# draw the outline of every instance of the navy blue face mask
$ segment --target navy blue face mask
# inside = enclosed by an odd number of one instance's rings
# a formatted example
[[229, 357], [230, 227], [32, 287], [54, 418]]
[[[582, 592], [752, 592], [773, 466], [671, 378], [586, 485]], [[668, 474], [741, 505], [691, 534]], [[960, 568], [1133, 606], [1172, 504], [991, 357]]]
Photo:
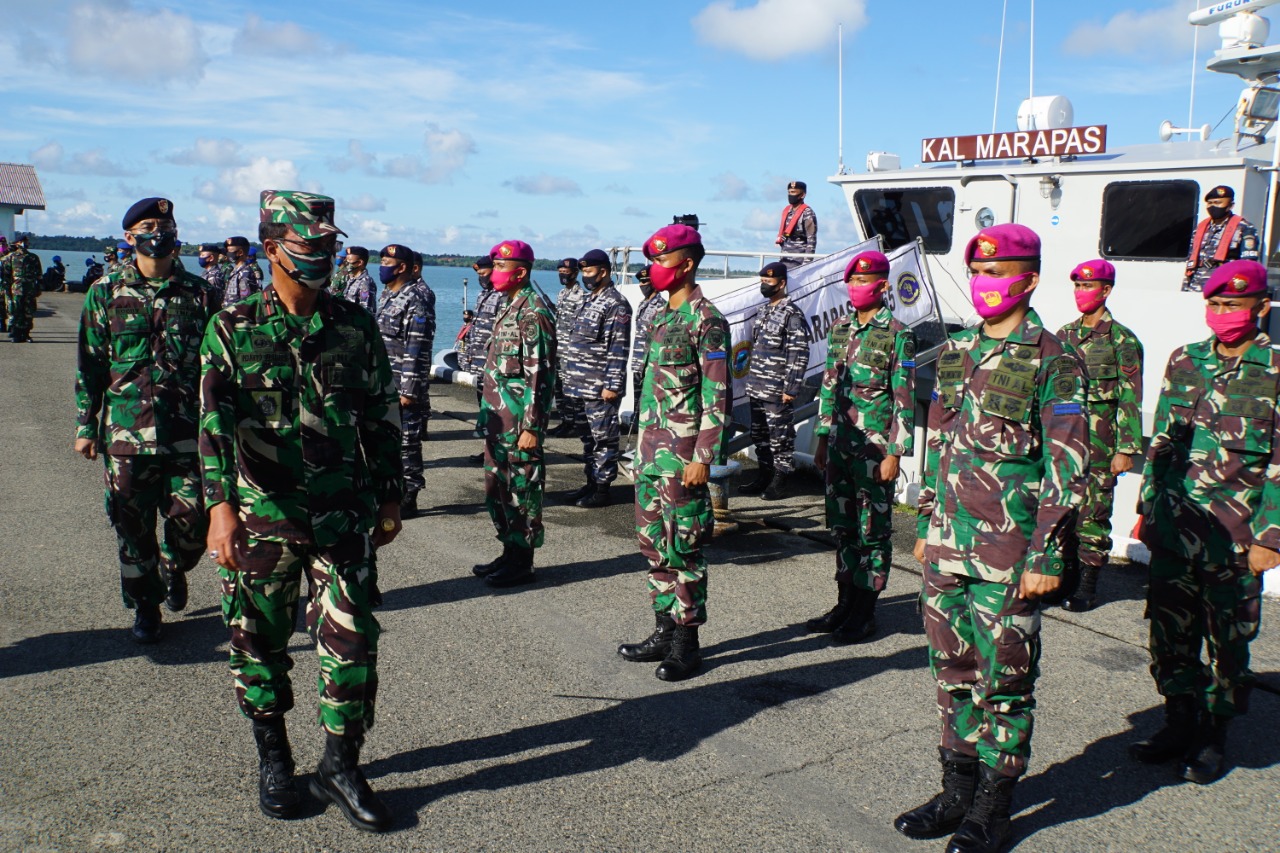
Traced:
[[388, 285], [398, 277], [395, 266], [379, 266], [379, 278], [382, 284]]

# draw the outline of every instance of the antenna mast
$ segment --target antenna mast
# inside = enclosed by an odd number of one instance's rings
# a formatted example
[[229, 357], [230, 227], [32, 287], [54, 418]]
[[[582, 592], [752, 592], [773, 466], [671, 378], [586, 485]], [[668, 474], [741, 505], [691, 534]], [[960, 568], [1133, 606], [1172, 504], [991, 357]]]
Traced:
[[[1034, 66], [1035, 44], [1035, 0], [1031, 0], [1030, 5], [1030, 20], [1029, 37], [1030, 45], [1030, 62], [1029, 99], [1034, 103]], [[1031, 115], [1031, 119], [1032, 129], [1035, 130], [1035, 114], [1033, 109]]]
[[[1193, 121], [1196, 79], [1198, 60], [1198, 44], [1199, 34], [1201, 27], [1194, 27], [1193, 50], [1191, 69], [1190, 92], [1187, 128], [1193, 127]], [[1201, 0], [1196, 0], [1196, 11], [1199, 12], [1201, 5]]]
[[843, 161], [843, 58], [842, 35], [842, 23], [838, 23], [838, 170], [837, 174], [844, 175], [845, 171]]
[[1001, 23], [1000, 38], [998, 55], [997, 70], [993, 110], [992, 133], [997, 131], [998, 112], [1000, 85], [1002, 73], [1002, 65], [1006, 24], [1007, 20], [1008, 0], [1004, 0]]

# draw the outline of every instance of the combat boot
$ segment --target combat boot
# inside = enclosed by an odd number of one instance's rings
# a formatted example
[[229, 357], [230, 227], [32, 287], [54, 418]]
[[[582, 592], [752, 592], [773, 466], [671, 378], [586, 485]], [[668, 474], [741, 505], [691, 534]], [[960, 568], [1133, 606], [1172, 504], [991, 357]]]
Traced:
[[577, 501], [577, 506], [584, 508], [598, 508], [607, 506], [611, 504], [611, 497], [610, 484], [606, 483], [596, 483], [592, 491]]
[[737, 490], [738, 494], [750, 496], [761, 494], [768, 488], [774, 477], [774, 468], [769, 465], [762, 465], [756, 469], [755, 478], [749, 482], [739, 486]]
[[135, 610], [135, 618], [131, 633], [135, 642], [145, 645], [157, 643], [160, 639], [162, 632], [162, 620], [159, 605], [155, 604], [138, 604]]
[[533, 568], [534, 554], [534, 549], [512, 545], [512, 556], [501, 566], [485, 578], [485, 583], [491, 587], [500, 588], [510, 587], [534, 582], [536, 578]]
[[161, 568], [161, 574], [166, 586], [166, 595], [164, 601], [165, 607], [171, 612], [180, 612], [186, 608], [188, 601], [188, 585], [186, 574], [174, 568]]
[[1011, 838], [1010, 814], [1013, 792], [1017, 782], [1016, 778], [1004, 776], [994, 769], [980, 762], [972, 803], [962, 822], [946, 848], [946, 853], [1000, 853]]
[[467, 457], [468, 461], [473, 464], [483, 464], [484, 460], [484, 453], [482, 452]]
[[689, 678], [699, 670], [702, 661], [699, 649], [698, 630], [697, 626], [685, 626], [676, 624], [672, 634], [671, 645], [666, 657], [655, 671], [656, 678], [665, 681], [679, 681]]
[[639, 643], [633, 644], [622, 644], [618, 646], [617, 653], [626, 660], [634, 662], [647, 662], [664, 660], [670, 651], [675, 625], [673, 618], [669, 613], [656, 613], [656, 622], [655, 629], [649, 637]]
[[838, 599], [836, 605], [824, 615], [810, 619], [805, 624], [806, 630], [812, 633], [831, 633], [846, 621], [852, 607], [853, 589], [851, 584], [845, 583], [838, 586]]
[[1079, 583], [1075, 594], [1065, 599], [1062, 603], [1063, 608], [1072, 612], [1088, 612], [1096, 606], [1097, 588], [1101, 567], [1086, 566], [1082, 570]]
[[358, 726], [355, 732], [349, 732], [341, 736], [326, 732], [326, 745], [325, 752], [310, 783], [310, 790], [317, 799], [337, 805], [351, 824], [359, 829], [381, 833], [389, 828], [392, 820], [390, 812], [370, 787], [359, 765], [359, 753], [363, 743], [363, 735]]
[[574, 503], [590, 494], [596, 488], [596, 484], [592, 480], [588, 480], [585, 484], [576, 489], [564, 491], [560, 496], [565, 503]]
[[929, 801], [918, 807], [900, 815], [894, 822], [895, 830], [913, 839], [927, 839], [938, 838], [953, 832], [960, 826], [972, 802], [976, 783], [978, 758], [940, 747], [939, 754], [943, 770], [943, 790]]
[[402, 519], [410, 519], [415, 517], [419, 514], [418, 499], [419, 494], [418, 490], [410, 490], [405, 493], [400, 505], [400, 513]]
[[1231, 718], [1207, 713], [1198, 733], [1179, 770], [1179, 776], [1185, 780], [1204, 785], [1214, 782], [1224, 774], [1226, 767], [1226, 742]]
[[1152, 736], [1129, 746], [1130, 757], [1143, 763], [1159, 763], [1184, 755], [1197, 730], [1197, 711], [1195, 699], [1191, 695], [1183, 694], [1165, 698], [1165, 725]]
[[859, 588], [855, 588], [852, 593], [850, 612], [844, 622], [831, 633], [831, 643], [838, 645], [845, 645], [863, 642], [874, 635], [878, 631], [873, 612], [880, 593]]
[[788, 488], [793, 477], [792, 472], [776, 472], [762, 495], [763, 499], [769, 501], [774, 501], [783, 499], [789, 495]]
[[493, 560], [487, 563], [474, 565], [472, 570], [475, 575], [479, 577], [485, 577], [495, 572], [508, 562], [512, 558], [514, 548], [509, 544], [504, 543], [502, 554]]
[[294, 783], [295, 765], [287, 735], [285, 720], [281, 717], [267, 720], [253, 720], [253, 731], [259, 754], [259, 799], [261, 811], [267, 816], [280, 819], [290, 819], [297, 816], [301, 800]]

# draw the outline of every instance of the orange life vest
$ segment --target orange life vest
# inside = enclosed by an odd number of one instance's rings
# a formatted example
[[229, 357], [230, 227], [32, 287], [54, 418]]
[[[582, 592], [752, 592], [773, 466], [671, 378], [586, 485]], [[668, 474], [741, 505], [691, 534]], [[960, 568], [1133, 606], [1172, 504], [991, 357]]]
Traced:
[[781, 240], [791, 236], [796, 227], [798, 226], [805, 211], [809, 210], [809, 205], [802, 203], [794, 207], [789, 206], [783, 210], [777, 239]]
[[[1223, 232], [1214, 252], [1213, 259], [1219, 263], [1226, 261], [1235, 233], [1243, 219], [1241, 216], [1232, 214], [1227, 220]], [[1210, 226], [1214, 221], [1210, 218], [1206, 218], [1200, 222], [1197, 228], [1187, 263], [1187, 273], [1191, 275], [1200, 265], [1200, 254], [1204, 239]]]

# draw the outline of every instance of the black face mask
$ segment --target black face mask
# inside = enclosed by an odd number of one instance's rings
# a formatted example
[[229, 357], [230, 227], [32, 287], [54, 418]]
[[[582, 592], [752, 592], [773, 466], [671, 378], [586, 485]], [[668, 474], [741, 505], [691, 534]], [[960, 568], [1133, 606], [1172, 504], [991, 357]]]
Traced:
[[487, 288], [491, 287], [491, 280], [490, 282], [491, 271], [486, 269], [486, 270], [477, 273], [477, 277], [482, 287]]
[[560, 283], [564, 286], [568, 286], [573, 283], [575, 279], [575, 275], [573, 274], [560, 273], [559, 276]]
[[1210, 218], [1216, 221], [1226, 218], [1230, 215], [1230, 209], [1219, 207], [1208, 207], [1208, 214]]
[[789, 204], [793, 206], [798, 205], [802, 202], [803, 198], [801, 195], [795, 194], [788, 194], [787, 199]]
[[653, 295], [654, 291], [653, 286], [646, 284], [641, 284], [640, 287], [643, 296], [646, 300]]
[[776, 286], [771, 286], [761, 281], [760, 290], [763, 296], [771, 298], [781, 292], [785, 287], [785, 285], [780, 284]]
[[594, 278], [587, 278], [584, 274], [583, 279], [584, 284], [594, 290], [599, 288], [611, 279], [608, 272], [602, 272]]

